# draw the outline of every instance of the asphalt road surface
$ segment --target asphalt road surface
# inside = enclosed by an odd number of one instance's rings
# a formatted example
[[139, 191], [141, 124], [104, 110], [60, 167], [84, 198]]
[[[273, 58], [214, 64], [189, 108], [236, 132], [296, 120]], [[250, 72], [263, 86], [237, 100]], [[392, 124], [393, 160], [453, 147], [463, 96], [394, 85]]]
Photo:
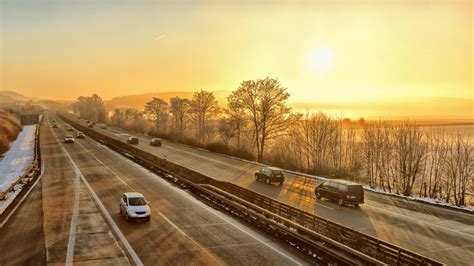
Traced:
[[[210, 207], [196, 199], [188, 192], [172, 185], [163, 179], [116, 153], [88, 138], [78, 140], [73, 144], [61, 143], [65, 136], [74, 132], [66, 131], [66, 125], [59, 122], [59, 128], [51, 128], [47, 118], [41, 130], [41, 143], [44, 172], [38, 182], [19, 207], [8, 219], [0, 218], [0, 265], [91, 264], [122, 265], [138, 264], [151, 265], [160, 264], [171, 265], [212, 265], [233, 264], [256, 265], [284, 265], [307, 264], [307, 260], [289, 247], [262, 233], [246, 226], [239, 221]], [[139, 191], [151, 202], [152, 216], [149, 222], [127, 222], [119, 213], [118, 205], [121, 194], [128, 191]]]
[[[140, 134], [132, 134], [138, 137], [140, 142], [137, 147], [216, 179], [230, 182], [339, 223], [426, 256], [451, 265], [471, 265], [474, 260], [474, 215], [461, 212], [369, 192], [365, 192], [365, 203], [358, 208], [344, 206], [340, 207], [336, 203], [325, 200], [316, 200], [314, 194], [314, 187], [320, 182], [314, 179], [296, 175], [288, 174], [283, 186], [269, 185], [262, 182], [256, 182], [254, 176], [255, 171], [259, 169], [258, 165], [163, 140], [163, 147], [153, 147], [148, 144], [151, 137]], [[97, 131], [125, 142], [130, 133], [122, 129], [109, 127], [105, 129], [95, 128]]]

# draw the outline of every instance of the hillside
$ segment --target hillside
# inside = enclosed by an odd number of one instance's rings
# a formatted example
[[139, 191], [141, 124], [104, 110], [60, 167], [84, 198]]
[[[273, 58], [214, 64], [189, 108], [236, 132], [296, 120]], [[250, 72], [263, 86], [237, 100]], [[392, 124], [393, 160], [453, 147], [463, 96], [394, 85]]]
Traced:
[[29, 99], [22, 94], [10, 91], [0, 91], [0, 102], [20, 101], [28, 101]]
[[[168, 102], [169, 102], [171, 98], [176, 97], [192, 99], [193, 92], [161, 92], [159, 93], [150, 93], [134, 95], [123, 96], [119, 97], [115, 97], [108, 101], [105, 101], [106, 104], [112, 105], [116, 107], [129, 107], [141, 109], [145, 104], [145, 103], [149, 101], [154, 97], [161, 98]], [[225, 104], [226, 100], [226, 96], [231, 92], [229, 91], [220, 90], [213, 92], [216, 99], [219, 103], [221, 105]]]

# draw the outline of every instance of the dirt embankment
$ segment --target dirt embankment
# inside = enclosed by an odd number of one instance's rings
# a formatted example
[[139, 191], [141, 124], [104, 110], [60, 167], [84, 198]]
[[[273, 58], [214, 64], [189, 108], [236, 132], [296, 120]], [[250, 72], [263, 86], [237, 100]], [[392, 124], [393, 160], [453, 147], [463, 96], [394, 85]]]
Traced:
[[11, 115], [5, 112], [0, 110], [0, 155], [7, 151], [9, 147], [9, 144], [17, 138], [18, 134], [22, 131], [22, 127], [17, 119]]

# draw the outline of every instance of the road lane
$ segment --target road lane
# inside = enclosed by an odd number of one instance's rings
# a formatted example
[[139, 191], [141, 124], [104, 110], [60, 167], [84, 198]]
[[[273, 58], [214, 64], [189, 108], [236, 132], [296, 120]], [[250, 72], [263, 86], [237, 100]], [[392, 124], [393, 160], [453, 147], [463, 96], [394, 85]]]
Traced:
[[0, 265], [42, 265], [46, 264], [46, 256], [43, 229], [42, 190], [42, 180], [40, 179], [36, 185], [18, 208], [0, 230]]
[[[41, 131], [42, 157], [44, 164], [44, 168], [42, 192], [43, 202], [42, 207], [44, 215], [43, 228], [45, 237], [44, 241], [47, 257], [47, 264], [64, 264], [68, 265], [85, 263], [124, 265], [129, 265], [128, 259], [100, 214], [86, 189], [80, 182], [80, 175], [69, 161], [59, 140], [55, 135], [55, 129], [50, 128], [46, 122]], [[16, 246], [17, 250], [22, 250], [22, 246]]]
[[[246, 228], [239, 222], [230, 217], [224, 218], [222, 214], [218, 214], [186, 192], [171, 185], [166, 181], [107, 148], [99, 148], [96, 142], [88, 138], [77, 140], [76, 144], [64, 145], [75, 162], [120, 229], [145, 265], [158, 263], [163, 264], [248, 264], [257, 265], [280, 264], [299, 264], [305, 262], [286, 247], [274, 242], [259, 232]], [[131, 190], [142, 192], [151, 201], [152, 213], [151, 221], [146, 223], [128, 223], [118, 213], [118, 200], [122, 193]], [[57, 130], [58, 137], [63, 137], [68, 133], [61, 128]]]
[[[257, 165], [162, 140], [162, 147], [152, 147], [147, 142], [152, 138], [141, 134], [137, 134], [140, 139], [139, 148], [186, 167], [219, 180], [228, 181], [286, 203], [379, 238], [446, 263], [465, 265], [474, 259], [474, 215], [455, 211], [374, 193], [366, 192], [366, 203], [359, 208], [341, 207], [326, 200], [316, 200], [313, 193], [315, 187], [320, 181], [309, 178], [288, 173], [286, 183], [281, 187], [268, 185], [254, 180], [253, 174], [259, 167]], [[125, 142], [129, 132], [109, 127], [108, 129], [95, 129], [100, 132]]]

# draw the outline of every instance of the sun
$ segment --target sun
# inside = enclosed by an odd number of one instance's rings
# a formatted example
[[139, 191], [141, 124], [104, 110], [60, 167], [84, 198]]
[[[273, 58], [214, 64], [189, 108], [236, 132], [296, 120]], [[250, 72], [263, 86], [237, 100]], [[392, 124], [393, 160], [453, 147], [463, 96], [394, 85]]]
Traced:
[[329, 72], [332, 68], [334, 64], [334, 55], [331, 49], [325, 46], [321, 46], [314, 49], [309, 53], [308, 58], [308, 63], [311, 70], [320, 75], [323, 75]]

